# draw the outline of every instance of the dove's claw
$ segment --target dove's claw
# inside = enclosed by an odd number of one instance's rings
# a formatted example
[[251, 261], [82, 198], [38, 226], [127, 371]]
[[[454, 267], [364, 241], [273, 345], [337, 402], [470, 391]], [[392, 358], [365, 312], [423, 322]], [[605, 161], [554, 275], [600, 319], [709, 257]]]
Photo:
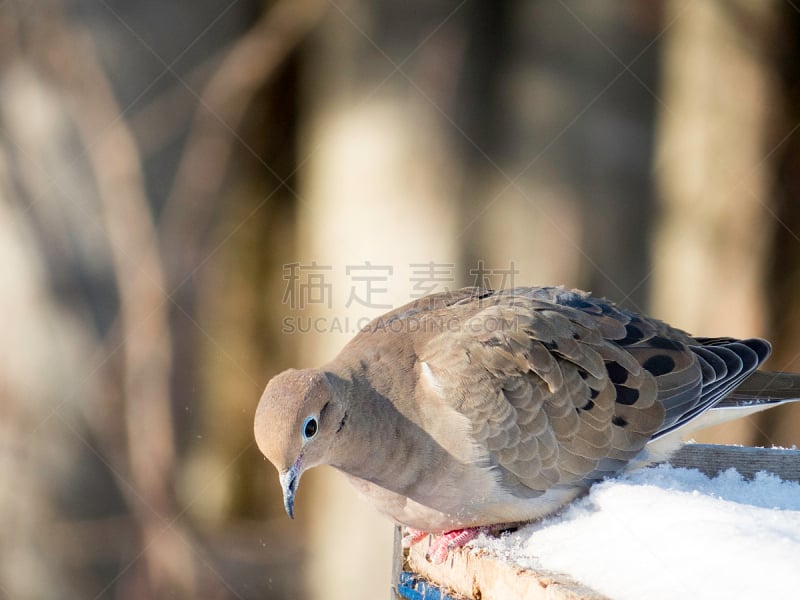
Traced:
[[483, 528], [475, 527], [450, 531], [445, 533], [438, 537], [432, 542], [427, 554], [426, 559], [435, 564], [440, 564], [444, 562], [447, 557], [450, 550], [454, 548], [458, 548], [463, 546], [470, 541], [476, 538], [483, 530]]
[[403, 535], [402, 540], [402, 548], [409, 548], [413, 545], [419, 542], [429, 535], [429, 533], [425, 531], [419, 530], [407, 526], [405, 535]]

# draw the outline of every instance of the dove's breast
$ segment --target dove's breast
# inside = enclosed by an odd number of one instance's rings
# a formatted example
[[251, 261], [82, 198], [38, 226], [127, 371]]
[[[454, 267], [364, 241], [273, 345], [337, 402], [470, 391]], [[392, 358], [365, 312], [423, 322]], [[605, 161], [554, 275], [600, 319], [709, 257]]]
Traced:
[[[511, 523], [531, 521], [556, 511], [585, 492], [585, 486], [576, 486], [553, 488], [534, 498], [520, 498], [503, 491], [494, 479], [490, 471], [486, 470], [487, 480], [474, 482], [461, 481], [464, 485], [459, 492], [451, 494], [443, 488], [423, 490], [413, 498], [389, 490], [369, 481], [348, 475], [351, 484], [378, 510], [399, 523], [417, 529], [434, 533], [463, 528], [504, 523]], [[470, 490], [471, 494], [465, 495], [463, 490]]]

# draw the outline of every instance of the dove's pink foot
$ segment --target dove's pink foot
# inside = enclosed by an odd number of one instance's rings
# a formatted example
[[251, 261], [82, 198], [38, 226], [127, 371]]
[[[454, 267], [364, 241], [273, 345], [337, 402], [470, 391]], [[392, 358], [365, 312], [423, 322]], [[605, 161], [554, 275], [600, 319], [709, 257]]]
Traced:
[[450, 550], [454, 548], [460, 548], [470, 541], [476, 538], [483, 530], [483, 528], [477, 527], [473, 528], [459, 529], [444, 533], [433, 540], [427, 554], [426, 558], [435, 564], [440, 564], [444, 562], [447, 557]]
[[407, 548], [419, 542], [429, 535], [429, 533], [425, 531], [420, 530], [408, 527], [406, 529], [406, 534], [402, 538], [402, 547]]

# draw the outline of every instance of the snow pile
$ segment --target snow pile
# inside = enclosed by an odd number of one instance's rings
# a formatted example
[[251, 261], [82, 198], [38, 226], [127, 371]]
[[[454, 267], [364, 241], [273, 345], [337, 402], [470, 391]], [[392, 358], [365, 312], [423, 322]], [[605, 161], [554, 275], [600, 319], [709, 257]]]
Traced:
[[710, 480], [699, 471], [662, 465], [594, 486], [588, 496], [565, 509], [561, 514], [497, 539], [481, 535], [473, 545], [492, 549], [496, 554], [524, 567], [560, 572], [614, 599], [635, 598], [798, 598], [800, 593], [800, 485], [763, 472], [748, 482], [732, 469]]

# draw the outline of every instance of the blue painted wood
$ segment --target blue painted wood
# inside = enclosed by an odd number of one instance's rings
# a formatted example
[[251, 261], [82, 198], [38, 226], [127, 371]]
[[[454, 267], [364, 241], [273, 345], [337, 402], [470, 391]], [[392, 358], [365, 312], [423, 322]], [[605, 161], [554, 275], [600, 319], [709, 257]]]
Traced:
[[398, 594], [403, 598], [410, 600], [458, 600], [447, 594], [437, 586], [419, 577], [414, 573], [407, 571], [402, 571], [400, 574], [397, 589]]

